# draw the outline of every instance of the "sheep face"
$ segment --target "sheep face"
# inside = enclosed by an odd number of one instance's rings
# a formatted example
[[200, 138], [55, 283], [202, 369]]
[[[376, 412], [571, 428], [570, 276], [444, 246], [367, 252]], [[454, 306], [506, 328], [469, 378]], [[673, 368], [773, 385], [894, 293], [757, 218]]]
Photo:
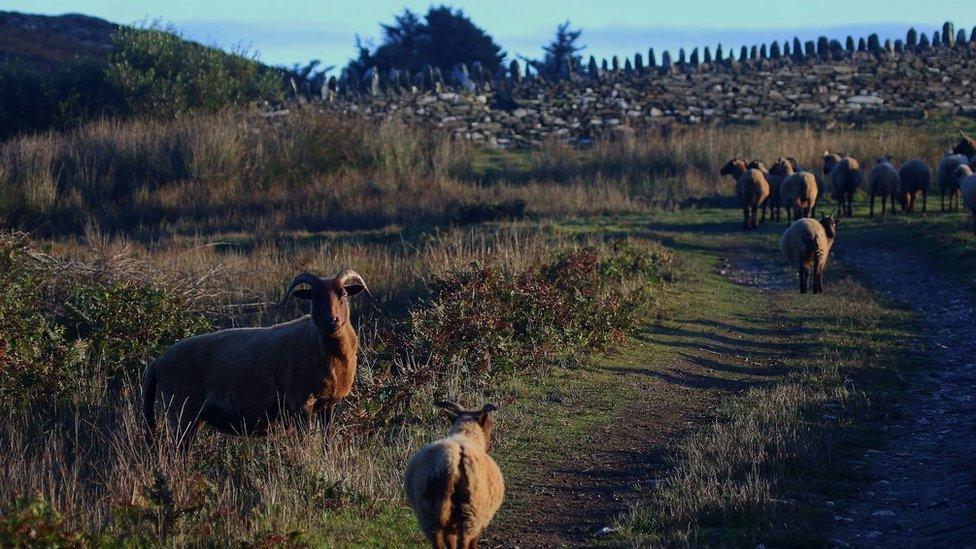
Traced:
[[[286, 301], [290, 294], [299, 299], [311, 301], [311, 318], [316, 327], [326, 335], [336, 334], [342, 328], [349, 323], [350, 313], [349, 298], [364, 291], [368, 291], [367, 287], [361, 276], [353, 271], [347, 270], [330, 279], [323, 279], [307, 273], [297, 276], [292, 282], [285, 296]], [[307, 284], [308, 288], [294, 289], [301, 284]]]
[[766, 174], [770, 172], [765, 165], [761, 160], [754, 160], [747, 164], [746, 169], [757, 169]]
[[830, 240], [834, 239], [836, 235], [837, 227], [839, 223], [838, 219], [834, 218], [832, 213], [819, 218], [819, 222], [824, 229], [826, 235]]
[[799, 171], [798, 162], [796, 158], [791, 156], [787, 156], [789, 157], [785, 157], [785, 158], [790, 164], [794, 172]]
[[720, 175], [728, 175], [736, 179], [747, 170], [746, 163], [743, 159], [737, 158], [732, 158], [720, 170]]
[[961, 139], [951, 151], [955, 154], [962, 154], [968, 157], [973, 157], [976, 153], [976, 140], [963, 132], [961, 132]]
[[823, 172], [825, 175], [829, 175], [834, 166], [842, 160], [842, 156], [836, 153], [831, 153], [825, 150], [823, 158]]
[[795, 172], [795, 168], [789, 158], [779, 157], [769, 170], [769, 173], [776, 176], [785, 176], [790, 175]]
[[486, 453], [490, 448], [492, 435], [493, 423], [489, 413], [498, 409], [492, 404], [486, 404], [479, 410], [466, 410], [462, 409], [456, 404], [449, 402], [436, 402], [435, 406], [439, 407], [445, 415], [451, 422], [452, 426], [451, 433], [463, 432], [468, 425], [477, 424], [484, 436]]

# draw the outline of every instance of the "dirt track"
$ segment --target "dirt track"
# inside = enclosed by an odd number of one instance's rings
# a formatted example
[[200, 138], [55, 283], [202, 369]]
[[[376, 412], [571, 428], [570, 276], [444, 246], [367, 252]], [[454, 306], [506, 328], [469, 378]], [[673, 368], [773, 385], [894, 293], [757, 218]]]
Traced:
[[976, 346], [973, 339], [976, 322], [971, 292], [922, 263], [924, 259], [899, 252], [860, 248], [855, 251], [842, 247], [840, 258], [857, 268], [873, 287], [912, 307], [920, 317], [918, 338], [914, 350], [920, 359], [919, 368], [907, 384], [908, 389], [896, 421], [886, 428], [886, 437], [890, 441], [879, 451], [870, 451], [864, 457], [863, 471], [873, 481], [846, 501], [839, 501], [834, 530], [829, 537], [835, 546], [932, 547], [953, 547], [976, 546], [976, 493], [973, 489], [976, 459]]

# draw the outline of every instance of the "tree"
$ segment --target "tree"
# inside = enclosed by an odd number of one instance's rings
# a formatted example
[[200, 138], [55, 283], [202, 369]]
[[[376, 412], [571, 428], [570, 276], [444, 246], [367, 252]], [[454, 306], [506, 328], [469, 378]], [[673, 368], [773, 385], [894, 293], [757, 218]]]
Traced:
[[505, 56], [501, 49], [486, 32], [477, 26], [460, 10], [453, 10], [450, 6], [430, 7], [422, 22], [419, 15], [406, 8], [402, 14], [395, 16], [393, 25], [382, 25], [383, 33], [382, 44], [374, 49], [357, 38], [358, 58], [349, 63], [349, 68], [361, 72], [375, 65], [383, 74], [392, 68], [417, 71], [426, 65], [437, 67], [446, 72], [459, 63], [471, 64], [477, 61], [487, 70], [494, 72], [501, 66]]
[[527, 60], [541, 75], [552, 77], [567, 77], [567, 62], [571, 63], [574, 73], [579, 74], [582, 70], [582, 56], [577, 54], [585, 48], [576, 44], [582, 33], [582, 29], [570, 30], [570, 22], [566, 21], [557, 27], [555, 36], [551, 43], [543, 48], [546, 53], [542, 61], [532, 60]]

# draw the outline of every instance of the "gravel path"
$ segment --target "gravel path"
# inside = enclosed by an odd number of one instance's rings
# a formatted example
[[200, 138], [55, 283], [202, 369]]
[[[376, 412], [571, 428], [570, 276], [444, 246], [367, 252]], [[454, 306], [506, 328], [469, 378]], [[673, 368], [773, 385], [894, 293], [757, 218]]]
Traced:
[[838, 502], [834, 529], [829, 538], [835, 547], [976, 547], [976, 491], [974, 485], [976, 458], [976, 347], [973, 342], [976, 316], [971, 298], [972, 290], [948, 279], [927, 265], [919, 265], [921, 259], [903, 252], [859, 249], [853, 254], [841, 248], [839, 258], [858, 269], [872, 287], [897, 299], [902, 299], [917, 312], [922, 328], [913, 352], [932, 360], [923, 360], [907, 384], [908, 390], [897, 419], [888, 429], [889, 443], [880, 451], [870, 451], [864, 457], [865, 471], [874, 482], [847, 500]]

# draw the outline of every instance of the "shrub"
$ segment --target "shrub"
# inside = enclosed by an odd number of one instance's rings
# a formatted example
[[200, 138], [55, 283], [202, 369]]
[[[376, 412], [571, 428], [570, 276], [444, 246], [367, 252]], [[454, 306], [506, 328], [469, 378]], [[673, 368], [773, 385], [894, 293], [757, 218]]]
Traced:
[[198, 110], [215, 111], [228, 106], [259, 100], [280, 100], [283, 90], [281, 74], [256, 61], [248, 51], [242, 49], [228, 53], [214, 47], [208, 47], [185, 40], [174, 28], [153, 23], [144, 28], [121, 27], [112, 38], [114, 47], [108, 72], [109, 79], [122, 93], [134, 113], [155, 116], [172, 116]]
[[174, 341], [207, 329], [210, 323], [191, 308], [185, 297], [169, 293], [166, 289], [128, 274], [94, 266], [62, 262], [35, 252], [24, 237], [5, 235], [0, 237], [0, 403], [28, 403], [43, 397], [68, 396], [86, 382], [103, 382], [105, 378], [139, 371], [148, 359], [156, 356]]

